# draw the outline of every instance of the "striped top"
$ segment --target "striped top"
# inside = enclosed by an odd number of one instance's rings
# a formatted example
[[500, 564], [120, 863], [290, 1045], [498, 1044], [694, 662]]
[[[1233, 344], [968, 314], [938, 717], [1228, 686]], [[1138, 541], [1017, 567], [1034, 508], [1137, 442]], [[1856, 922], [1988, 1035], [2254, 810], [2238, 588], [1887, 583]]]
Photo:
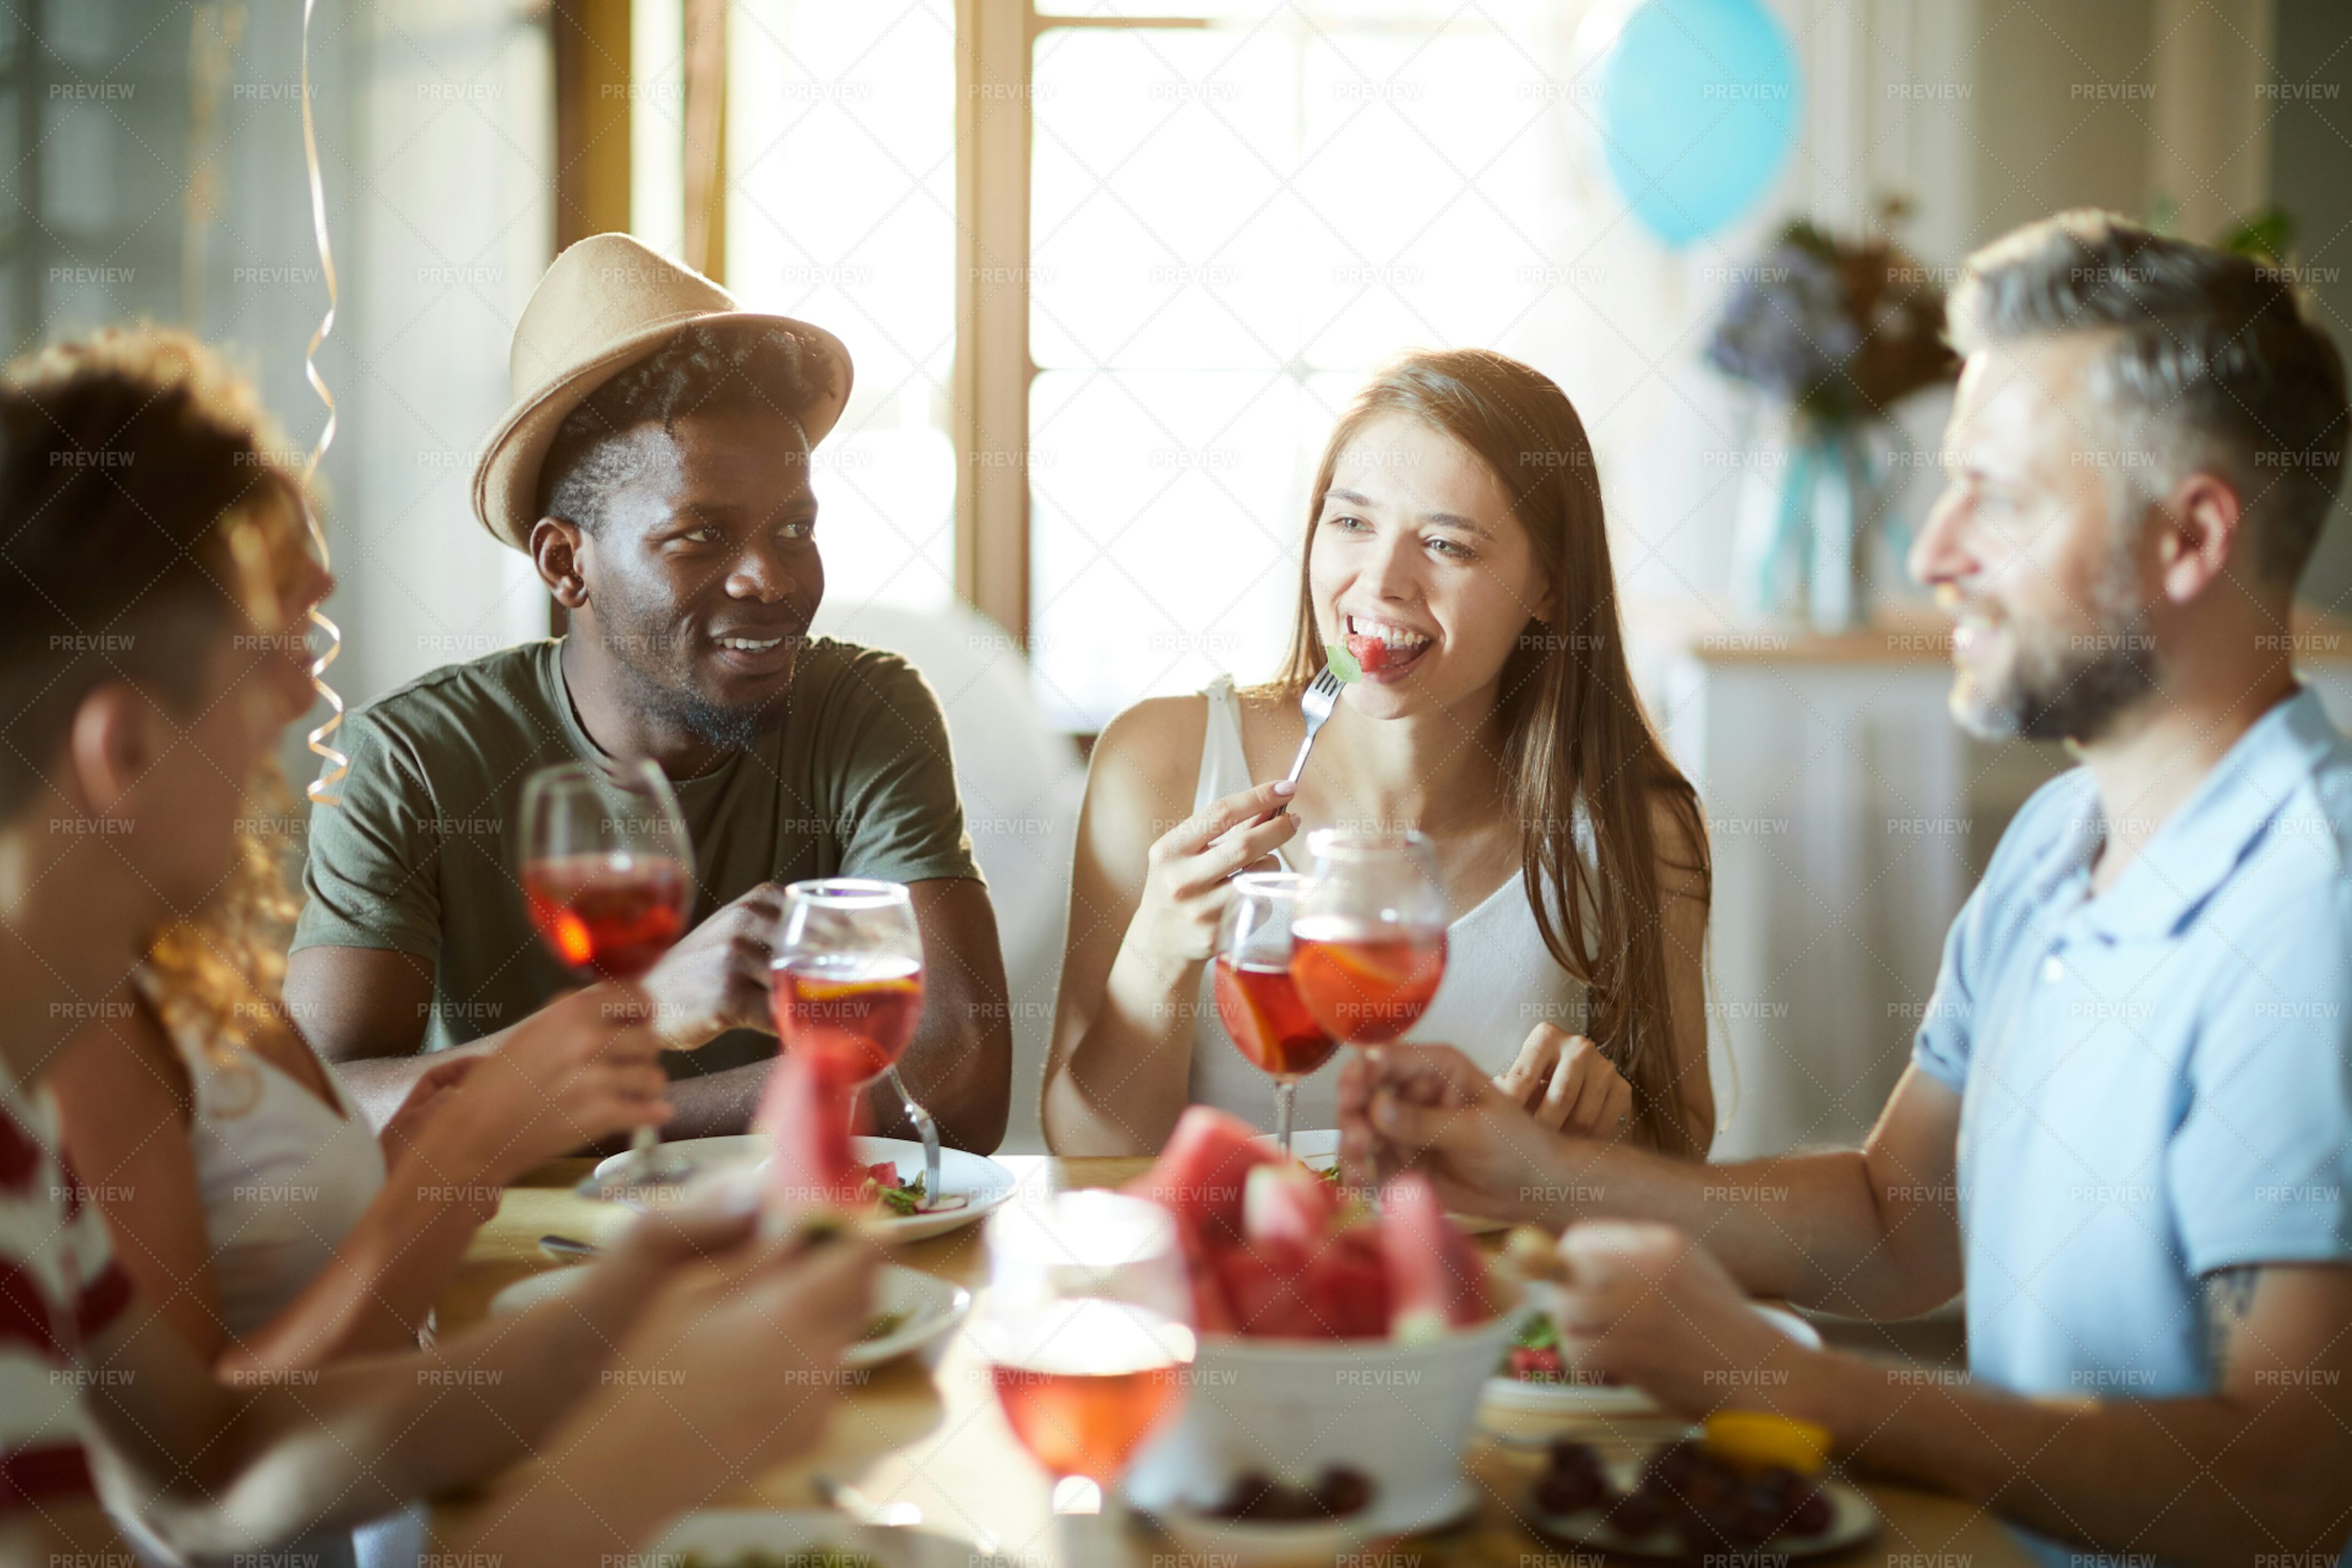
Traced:
[[85, 1446], [84, 1389], [105, 1376], [104, 1369], [87, 1364], [82, 1347], [116, 1321], [132, 1299], [131, 1282], [112, 1258], [105, 1225], [57, 1152], [53, 1107], [45, 1092], [26, 1097], [0, 1067], [0, 1520], [18, 1510], [95, 1495]]

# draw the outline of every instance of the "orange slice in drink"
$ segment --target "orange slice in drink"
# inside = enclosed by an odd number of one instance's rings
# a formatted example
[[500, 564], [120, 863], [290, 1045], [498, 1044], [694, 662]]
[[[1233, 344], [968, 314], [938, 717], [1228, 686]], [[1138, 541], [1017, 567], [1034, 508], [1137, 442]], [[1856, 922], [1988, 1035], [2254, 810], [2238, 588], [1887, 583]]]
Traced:
[[921, 988], [919, 977], [912, 975], [887, 975], [845, 981], [825, 981], [796, 976], [793, 983], [794, 993], [801, 1000], [812, 1002], [830, 1002], [846, 1000], [856, 996], [896, 992], [911, 993]]

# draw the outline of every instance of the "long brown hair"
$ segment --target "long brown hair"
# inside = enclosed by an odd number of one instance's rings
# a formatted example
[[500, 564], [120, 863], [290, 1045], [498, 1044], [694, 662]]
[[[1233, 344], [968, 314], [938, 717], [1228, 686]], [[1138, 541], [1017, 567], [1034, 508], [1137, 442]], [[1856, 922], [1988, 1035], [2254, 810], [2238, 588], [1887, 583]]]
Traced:
[[[1400, 414], [1441, 430], [1478, 456], [1497, 479], [1528, 537], [1556, 610], [1549, 625], [1530, 615], [1502, 670], [1498, 712], [1506, 736], [1498, 764], [1505, 794], [1521, 821], [1523, 881], [1545, 945], [1558, 963], [1589, 985], [1592, 1006], [1587, 1032], [1631, 1085], [1638, 1130], [1656, 1148], [1681, 1155], [1703, 1154], [1682, 1113], [1687, 1101], [1674, 1052], [1660, 847], [1652, 811], [1663, 810], [1677, 830], [1675, 896], [1711, 897], [1711, 861], [1696, 790], [1667, 757], [1634, 689], [1625, 653], [1596, 461], [1580, 419], [1560, 387], [1534, 368], [1486, 350], [1409, 353], [1377, 371], [1343, 412], [1320, 458], [1311, 491], [1292, 646], [1273, 690], [1294, 697], [1327, 662], [1315, 619], [1307, 563], [1317, 523], [1341, 450], [1371, 420]], [[1588, 871], [1577, 840], [1580, 803], [1589, 821], [1595, 865]]]

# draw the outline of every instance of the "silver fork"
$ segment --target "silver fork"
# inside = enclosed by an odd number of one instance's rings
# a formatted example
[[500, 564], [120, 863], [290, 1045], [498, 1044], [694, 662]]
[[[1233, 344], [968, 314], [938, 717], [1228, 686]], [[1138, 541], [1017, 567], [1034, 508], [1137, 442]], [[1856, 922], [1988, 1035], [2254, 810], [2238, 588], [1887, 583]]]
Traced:
[[1300, 777], [1318, 733], [1335, 710], [1342, 689], [1341, 683], [1327, 664], [1302, 694], [1301, 706], [1306, 727], [1305, 737], [1284, 782], [1295, 785]]
[[923, 1145], [925, 1164], [925, 1208], [934, 1206], [940, 1199], [940, 1143], [935, 1121], [929, 1111], [916, 1100], [893, 1065], [886, 1070], [892, 1088], [901, 1096], [905, 1114], [917, 1129]]

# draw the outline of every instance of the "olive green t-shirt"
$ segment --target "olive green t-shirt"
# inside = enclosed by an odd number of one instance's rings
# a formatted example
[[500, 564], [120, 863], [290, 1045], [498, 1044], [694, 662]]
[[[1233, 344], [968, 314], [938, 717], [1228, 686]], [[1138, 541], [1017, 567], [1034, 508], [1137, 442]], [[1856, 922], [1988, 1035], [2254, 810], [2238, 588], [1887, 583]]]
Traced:
[[[561, 673], [559, 639], [520, 646], [435, 671], [352, 713], [334, 743], [351, 758], [340, 805], [313, 806], [304, 876], [307, 900], [290, 945], [396, 949], [434, 962], [434, 1001], [423, 1048], [439, 1049], [505, 1029], [581, 981], [547, 951], [528, 919], [519, 888], [520, 804], [525, 780], [541, 767], [602, 755], [579, 724]], [[761, 883], [850, 875], [908, 882], [940, 878], [981, 879], [965, 826], [940, 701], [919, 673], [894, 654], [814, 637], [803, 648], [787, 690], [785, 721], [707, 774], [675, 782], [694, 851], [698, 885], [693, 923]], [[667, 1054], [672, 1078], [715, 1071], [772, 1055], [773, 1037], [738, 1029], [695, 1052]]]

